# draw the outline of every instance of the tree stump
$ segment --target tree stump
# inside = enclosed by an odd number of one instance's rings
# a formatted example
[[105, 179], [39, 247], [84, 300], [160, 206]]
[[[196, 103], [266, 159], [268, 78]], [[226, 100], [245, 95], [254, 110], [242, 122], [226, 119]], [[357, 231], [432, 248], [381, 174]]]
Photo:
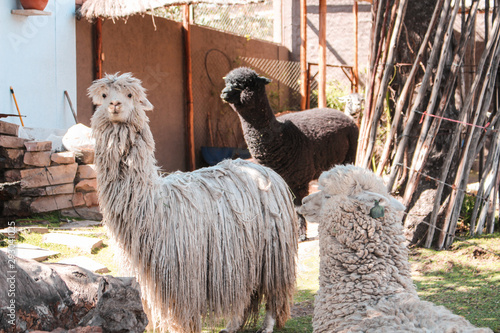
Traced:
[[28, 330], [37, 330], [50, 331], [60, 328], [64, 331], [91, 326], [102, 328], [102, 332], [143, 332], [148, 322], [147, 318], [142, 305], [139, 285], [134, 278], [124, 277], [120, 278], [95, 274], [85, 269], [72, 265], [40, 263], [32, 260], [22, 260], [0, 252], [0, 290], [7, 291], [6, 295], [0, 298], [0, 332], [24, 332]]

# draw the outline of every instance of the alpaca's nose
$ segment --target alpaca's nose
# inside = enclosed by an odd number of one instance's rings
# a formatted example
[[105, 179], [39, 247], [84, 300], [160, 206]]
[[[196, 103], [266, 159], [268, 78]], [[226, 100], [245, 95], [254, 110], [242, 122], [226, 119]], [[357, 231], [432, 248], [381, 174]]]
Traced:
[[120, 111], [122, 103], [118, 101], [111, 101], [108, 108], [110, 112], [114, 113], [118, 113]]

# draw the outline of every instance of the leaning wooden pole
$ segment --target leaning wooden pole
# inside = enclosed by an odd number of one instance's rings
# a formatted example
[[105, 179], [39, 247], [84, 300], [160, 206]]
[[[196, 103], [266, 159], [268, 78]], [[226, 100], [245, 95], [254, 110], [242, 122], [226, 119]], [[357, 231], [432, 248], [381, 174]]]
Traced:
[[95, 79], [101, 79], [102, 77], [102, 22], [101, 18], [97, 18], [95, 24], [94, 23], [95, 39], [95, 71], [94, 75]]
[[[378, 0], [377, 7], [376, 5], [377, 0], [374, 0], [372, 8], [372, 14], [374, 17], [375, 24], [372, 28], [371, 35], [372, 37], [370, 41], [371, 45], [370, 64], [370, 78], [367, 89], [365, 103], [364, 113], [361, 122], [356, 159], [356, 165], [360, 165], [365, 153], [366, 146], [368, 141], [366, 136], [367, 130], [371, 116], [374, 92], [376, 89], [377, 82], [376, 82], [378, 70], [387, 23], [389, 9], [388, 0]], [[378, 10], [374, 11], [375, 6]], [[385, 3], [385, 10], [384, 8], [383, 3]]]
[[[475, 154], [477, 146], [470, 143], [478, 141], [478, 132], [472, 128], [467, 137], [462, 147], [462, 155], [453, 186], [453, 190], [450, 196], [450, 204], [447, 209], [443, 227], [439, 235], [437, 246], [438, 249], [447, 248], [452, 242], [454, 238], [454, 234], [464, 195], [463, 191], [468, 178], [472, 159], [476, 156]], [[474, 119], [470, 122], [475, 125], [482, 124], [484, 120], [485, 112], [484, 108], [489, 106], [491, 96], [487, 96], [484, 102], [484, 95], [486, 90], [492, 90], [490, 74], [496, 72], [500, 54], [498, 44], [499, 39], [498, 22], [498, 18], [495, 23], [496, 32], [488, 42], [479, 63], [474, 81], [469, 92], [469, 94], [463, 107], [468, 110], [472, 107], [475, 109]], [[482, 84], [479, 101], [474, 104], [474, 95]], [[488, 67], [484, 68], [488, 59]]]
[[[445, 93], [442, 98], [443, 106], [436, 110], [436, 106], [441, 92], [442, 87], [441, 83], [443, 78], [444, 71], [447, 66], [447, 62], [452, 52], [451, 47], [451, 42], [453, 38], [453, 29], [455, 20], [458, 13], [459, 6], [454, 6], [453, 11], [448, 23], [448, 27], [445, 35], [440, 57], [436, 71], [431, 91], [430, 100], [425, 110], [425, 114], [434, 115], [441, 117], [446, 111], [458, 72], [458, 66], [461, 66], [461, 62], [462, 58], [460, 54], [456, 54], [454, 58], [456, 65], [451, 67], [451, 73], [447, 79], [447, 84], [445, 88]], [[419, 137], [414, 151], [410, 169], [406, 188], [403, 197], [403, 201], [405, 205], [409, 205], [420, 181], [420, 177], [432, 149], [433, 145], [441, 124], [441, 118], [435, 119], [428, 116], [420, 119], [422, 124]], [[465, 44], [465, 37], [463, 39]], [[433, 133], [428, 135], [429, 132]]]
[[327, 106], [326, 97], [326, 26], [327, 4], [326, 0], [319, 0], [319, 50], [318, 55], [319, 59], [318, 64], [319, 64], [318, 87], [318, 107], [323, 108]]
[[390, 155], [392, 142], [400, 122], [403, 109], [415, 85], [414, 81], [417, 73], [420, 68], [420, 64], [426, 52], [431, 34], [435, 31], [435, 27], [440, 13], [443, 6], [444, 0], [439, 0], [436, 6], [427, 31], [421, 44], [417, 55], [415, 59], [410, 73], [407, 78], [399, 98], [396, 104], [396, 108], [391, 125], [390, 131], [386, 137], [383, 152], [377, 168], [377, 175], [381, 176], [382, 175]]
[[358, 92], [359, 79], [358, 66], [358, 4], [357, 0], [355, 0], [353, 5], [354, 23], [354, 62], [353, 66], [354, 86], [354, 92]]
[[387, 48], [388, 52], [386, 60], [385, 70], [380, 84], [375, 106], [372, 116], [372, 120], [367, 128], [369, 132], [368, 142], [364, 157], [360, 162], [363, 167], [367, 168], [369, 165], [376, 140], [377, 128], [377, 124], [382, 114], [386, 91], [390, 80], [392, 76], [392, 69], [394, 62], [397, 46], [406, 11], [408, 0], [401, 0], [398, 5], [397, 14], [395, 19], [394, 26]]
[[387, 183], [387, 187], [392, 190], [402, 164], [406, 148], [409, 142], [410, 134], [417, 114], [415, 111], [419, 109], [427, 94], [427, 90], [430, 84], [430, 78], [438, 58], [444, 37], [445, 28], [447, 25], [450, 11], [451, 0], [446, 0], [440, 15], [440, 20], [436, 32], [431, 52], [419, 90], [410, 110], [408, 116], [404, 130], [397, 148]]
[[195, 156], [194, 133], [194, 115], [193, 100], [192, 77], [191, 39], [190, 20], [190, 5], [183, 5], [183, 36], [185, 60], [184, 64], [185, 66], [185, 101], [186, 105], [185, 114], [186, 150], [186, 166], [189, 171], [195, 170]]
[[301, 38], [300, 57], [300, 67], [301, 73], [300, 82], [301, 104], [301, 110], [305, 110], [307, 108], [308, 90], [308, 76], [307, 53], [307, 0], [300, 0], [300, 34]]

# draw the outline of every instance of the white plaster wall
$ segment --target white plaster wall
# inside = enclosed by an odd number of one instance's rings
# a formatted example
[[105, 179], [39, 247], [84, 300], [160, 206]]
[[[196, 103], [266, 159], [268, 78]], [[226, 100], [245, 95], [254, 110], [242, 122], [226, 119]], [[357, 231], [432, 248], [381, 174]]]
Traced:
[[[18, 0], [0, 0], [0, 113], [17, 113], [16, 107], [8, 87], [13, 86], [21, 114], [28, 116], [23, 119], [25, 127], [33, 127], [67, 129], [75, 123], [71, 110], [64, 96], [64, 91], [67, 90], [76, 112], [76, 48], [75, 25], [75, 0], [50, 0], [45, 10], [51, 12], [51, 16], [21, 16], [11, 14], [11, 9], [22, 9]], [[19, 118], [9, 117], [0, 120], [20, 124]]]

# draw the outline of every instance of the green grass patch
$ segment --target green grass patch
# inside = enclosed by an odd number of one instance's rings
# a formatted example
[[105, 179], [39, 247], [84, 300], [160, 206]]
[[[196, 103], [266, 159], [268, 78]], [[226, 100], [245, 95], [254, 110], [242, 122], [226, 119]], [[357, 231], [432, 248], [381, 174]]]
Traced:
[[496, 254], [500, 253], [499, 234], [494, 234], [464, 241], [456, 241], [449, 251], [437, 251], [426, 249], [413, 249], [410, 259], [413, 270], [413, 279], [417, 287], [418, 293], [421, 298], [439, 305], [443, 305], [455, 313], [463, 316], [473, 324], [482, 327], [488, 327], [496, 332], [500, 332], [500, 257]]
[[[411, 250], [410, 259], [412, 266], [413, 278], [421, 298], [446, 307], [455, 313], [463, 316], [476, 326], [491, 328], [494, 332], [500, 332], [500, 256], [500, 233], [464, 240], [457, 240], [449, 251], [439, 251], [418, 248]], [[300, 244], [298, 265], [299, 265], [292, 317], [282, 329], [274, 329], [279, 333], [312, 332], [312, 320], [314, 299], [319, 287], [318, 281], [319, 271], [319, 250], [316, 242], [305, 242]], [[115, 262], [114, 253], [104, 227], [87, 228], [82, 236], [103, 238], [103, 247], [91, 254], [85, 253], [77, 248], [43, 242], [43, 235], [32, 233], [23, 233], [17, 243], [25, 243], [60, 252], [58, 256], [50, 258], [46, 262], [56, 262], [63, 259], [76, 256], [87, 256], [108, 267], [111, 275], [120, 276], [119, 265]], [[41, 217], [35, 217], [16, 224], [19, 228], [28, 224], [39, 224], [47, 226], [51, 229], [61, 224], [61, 220], [41, 223], [35, 222]], [[206, 328], [205, 332], [217, 332], [225, 326], [221, 323], [220, 327]], [[257, 326], [259, 328], [266, 312], [261, 309]], [[247, 333], [255, 331], [250, 329], [243, 332]]]
[[66, 223], [72, 220], [83, 220], [79, 218], [68, 218], [62, 215], [58, 210], [54, 212], [47, 213], [41, 214], [36, 214], [26, 218], [16, 219], [16, 227], [32, 226], [33, 225], [51, 227], [53, 228], [61, 226], [64, 223]]
[[[109, 242], [109, 239], [106, 234], [105, 228], [101, 226], [102, 227], [94, 227], [89, 229], [85, 229], [86, 233], [84, 234], [78, 234], [79, 236], [92, 237], [103, 239], [103, 246], [97, 249], [94, 249], [91, 254], [76, 247], [71, 247], [64, 245], [52, 243], [47, 243], [43, 241], [43, 234], [33, 233], [21, 233], [19, 238], [16, 242], [16, 244], [29, 244], [61, 253], [49, 258], [43, 262], [54, 263], [69, 258], [79, 256], [84, 256], [92, 259], [108, 267], [110, 272], [104, 274], [114, 275], [118, 275], [119, 269], [119, 264], [114, 259], [114, 252]], [[52, 226], [48, 226], [51, 232], [55, 231]], [[9, 244], [4, 244], [0, 243], [0, 247], [5, 247]], [[24, 225], [16, 224], [19, 228]], [[47, 226], [45, 223], [41, 225]]]

